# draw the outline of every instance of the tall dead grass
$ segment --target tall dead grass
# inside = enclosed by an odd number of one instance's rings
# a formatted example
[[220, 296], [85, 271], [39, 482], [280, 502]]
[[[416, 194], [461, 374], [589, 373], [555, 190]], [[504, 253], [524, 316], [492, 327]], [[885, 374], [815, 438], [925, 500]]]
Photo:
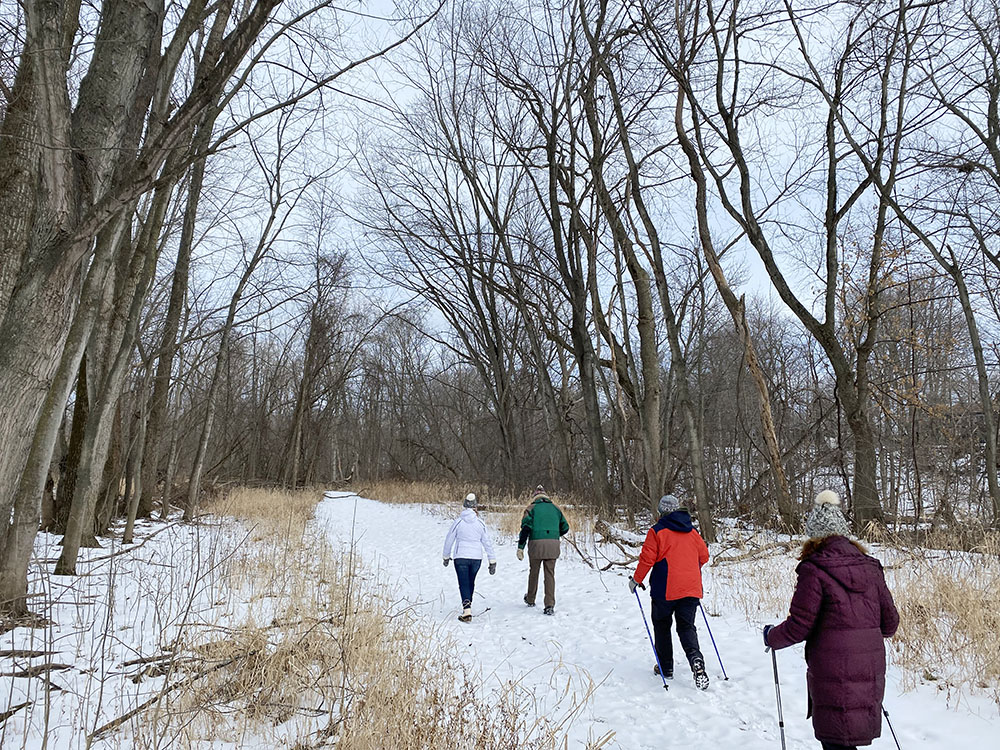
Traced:
[[[901, 618], [898, 633], [887, 642], [892, 659], [902, 670], [903, 686], [912, 688], [921, 681], [934, 684], [955, 699], [968, 692], [987, 693], [1000, 705], [1000, 535], [986, 534], [978, 546], [964, 552], [961, 540], [938, 539], [935, 549], [907, 544], [905, 540], [882, 533], [870, 553], [882, 561], [888, 583]], [[730, 531], [721, 551], [716, 553], [709, 568], [712, 578], [707, 605], [733, 608], [756, 626], [769, 617], [785, 617], [795, 583], [795, 567], [801, 542], [766, 533], [746, 534]]]
[[[424, 504], [449, 513], [458, 511], [465, 496], [470, 492], [477, 494], [479, 512], [506, 537], [516, 537], [520, 531], [521, 519], [530, 502], [533, 486], [518, 493], [470, 484], [439, 482], [419, 482], [400, 480], [381, 480], [355, 489], [359, 495], [384, 502]], [[572, 538], [577, 544], [590, 544], [593, 538], [595, 514], [592, 504], [587, 498], [571, 494], [552, 493], [551, 498], [562, 510], [569, 524]]]
[[787, 613], [788, 604], [794, 587], [797, 544], [778, 539], [770, 532], [749, 533], [736, 529], [729, 529], [714, 550], [706, 571], [711, 577], [711, 584], [707, 587], [708, 605], [715, 611], [726, 608], [736, 611], [749, 622], [757, 624], [762, 616], [775, 618]]
[[1000, 534], [986, 535], [978, 547], [968, 552], [908, 547], [885, 548], [886, 577], [900, 613], [900, 629], [891, 642], [896, 662], [907, 669], [907, 678], [911, 684], [919, 680], [931, 682], [954, 695], [966, 690], [985, 691], [1000, 705]]
[[462, 667], [457, 644], [438, 633], [434, 638], [403, 602], [391, 600], [386, 588], [349, 551], [335, 552], [322, 534], [308, 523], [319, 497], [316, 493], [240, 489], [213, 503], [209, 511], [238, 519], [249, 528], [248, 538], [218, 570], [233, 598], [248, 604], [205, 628], [192, 629], [179, 651], [177, 679], [182, 686], [148, 713], [135, 738], [137, 747], [198, 747], [222, 741], [242, 746], [336, 747], [351, 750], [442, 748], [471, 748], [477, 750], [547, 749], [561, 747], [572, 718], [589, 695], [573, 696], [562, 706], [564, 720], [533, 720], [531, 693], [514, 684], [487, 690], [479, 676]]

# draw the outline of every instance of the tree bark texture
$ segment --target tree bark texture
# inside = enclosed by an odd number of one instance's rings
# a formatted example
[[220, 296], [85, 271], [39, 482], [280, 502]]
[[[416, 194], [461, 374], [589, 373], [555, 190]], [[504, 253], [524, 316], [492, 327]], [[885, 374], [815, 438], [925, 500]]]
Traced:
[[[227, 83], [279, 0], [259, 0], [227, 37], [226, 55], [200, 78], [187, 98], [138, 155], [124, 143], [132, 113], [147, 107], [137, 103], [137, 93], [146, 68], [154, 37], [159, 40], [163, 10], [160, 0], [110, 0], [101, 6], [101, 20], [87, 72], [80, 84], [76, 109], [71, 112], [67, 83], [69, 59], [79, 22], [79, 3], [74, 0], [30, 0], [25, 3], [25, 42], [8, 109], [0, 130], [0, 247], [0, 370], [0, 430], [10, 446], [0, 458], [0, 536], [8, 537], [13, 504], [46, 398], [60, 362], [74, 309], [80, 275], [98, 233], [152, 186], [164, 161], [182, 145], [184, 136]], [[0, 608], [21, 598], [22, 582], [0, 592]], [[124, 162], [131, 166], [115, 180], [116, 170]]]

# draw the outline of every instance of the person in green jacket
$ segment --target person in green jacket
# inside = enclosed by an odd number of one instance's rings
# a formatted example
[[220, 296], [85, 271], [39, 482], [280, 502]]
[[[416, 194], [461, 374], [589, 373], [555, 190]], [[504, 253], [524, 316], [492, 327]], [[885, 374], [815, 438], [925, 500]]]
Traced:
[[569, 532], [569, 526], [562, 512], [550, 499], [540, 484], [532, 495], [532, 501], [522, 517], [517, 554], [518, 560], [524, 560], [524, 546], [528, 546], [529, 567], [528, 589], [523, 601], [530, 607], [535, 606], [540, 568], [544, 567], [544, 615], [554, 615], [555, 595], [555, 564], [560, 552], [560, 537]]

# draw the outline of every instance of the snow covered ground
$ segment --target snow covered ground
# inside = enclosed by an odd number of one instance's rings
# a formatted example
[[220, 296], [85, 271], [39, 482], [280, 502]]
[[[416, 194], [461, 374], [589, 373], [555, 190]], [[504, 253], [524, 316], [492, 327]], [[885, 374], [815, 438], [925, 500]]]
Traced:
[[[353, 546], [363, 560], [391, 590], [390, 598], [419, 615], [428, 638], [460, 642], [464, 660], [478, 671], [487, 693], [505, 686], [533, 694], [531, 706], [554, 721], [571, 718], [570, 746], [578, 747], [614, 732], [608, 747], [637, 750], [648, 748], [778, 748], [779, 742], [771, 661], [760, 643], [760, 625], [778, 620], [783, 613], [764, 611], [746, 616], [748, 597], [731, 597], [733, 585], [761, 591], [792, 587], [792, 560], [783, 561], [772, 574], [746, 579], [761, 567], [737, 564], [706, 569], [706, 607], [730, 679], [724, 680], [702, 620], [698, 629], [712, 682], [708, 692], [699, 692], [679, 662], [668, 693], [651, 670], [653, 658], [635, 597], [628, 592], [625, 570], [603, 573], [590, 568], [565, 544], [558, 566], [556, 616], [548, 617], [523, 605], [528, 563], [516, 561], [514, 538], [497, 536], [498, 574], [479, 573], [472, 624], [459, 623], [460, 602], [454, 570], [441, 564], [441, 547], [453, 515], [436, 506], [388, 505], [342, 493], [329, 493], [317, 508], [315, 525], [339, 547]], [[54, 623], [38, 629], [19, 628], [0, 636], [0, 716], [28, 702], [0, 723], [0, 748], [86, 748], [88, 734], [150, 699], [180, 675], [165, 673], [149, 658], [181, 649], [220, 623], [241, 621], [249, 615], [267, 621], [276, 614], [261, 601], [245, 602], [225, 586], [224, 567], [247, 565], [246, 530], [235, 522], [212, 519], [198, 526], [147, 524], [137, 529], [137, 545], [122, 555], [118, 539], [106, 550], [86, 550], [79, 578], [57, 578], [43, 573], [57, 553], [56, 537], [40, 534], [31, 582], [36, 610], [44, 607]], [[1000, 748], [1000, 720], [996, 704], [985, 697], [955, 699], [931, 684], [903, 694], [900, 689], [903, 675], [893, 667], [885, 702], [903, 748]], [[778, 653], [788, 748], [818, 748], [805, 715], [804, 668], [800, 648]], [[145, 718], [140, 714], [91, 744], [96, 748], [131, 747]], [[251, 733], [194, 747], [279, 747], [280, 731], [265, 741]], [[55, 665], [47, 681], [24, 673], [43, 664]], [[179, 737], [158, 737], [159, 748], [180, 744]], [[887, 731], [873, 748], [895, 747]], [[583, 709], [568, 717], [586, 696]], [[648, 618], [648, 596], [641, 599]]]
[[[726, 609], [724, 592], [714, 591], [713, 568], [705, 567], [706, 608], [715, 614], [709, 621], [730, 680], [725, 681], [701, 619], [699, 635], [712, 683], [707, 692], [698, 691], [675, 657], [676, 676], [666, 693], [652, 670], [653, 656], [635, 597], [628, 592], [625, 571], [603, 573], [590, 568], [566, 544], [557, 566], [556, 616], [543, 616], [540, 606], [528, 609], [523, 603], [528, 563], [516, 561], [514, 538], [497, 538], [498, 574], [489, 577], [484, 566], [477, 579], [472, 624], [457, 622], [461, 606], [454, 570], [441, 564], [442, 543], [452, 518], [441, 515], [440, 509], [409, 505], [390, 505], [330, 492], [316, 515], [341, 544], [349, 544], [353, 522], [356, 548], [369, 564], [375, 565], [421, 613], [466, 645], [468, 659], [480, 664], [484, 681], [513, 680], [533, 689], [542, 710], [560, 703], [568, 691], [583, 691], [586, 674], [598, 684], [587, 707], [576, 720], [569, 736], [580, 745], [613, 730], [612, 747], [633, 750], [672, 748], [740, 748], [751, 750], [780, 747], [771, 658], [763, 649], [759, 626], [778, 620], [778, 613], [762, 613], [758, 622], [748, 623], [744, 615]], [[930, 685], [902, 694], [899, 671], [891, 667], [885, 704], [903, 750], [922, 748], [1000, 748], [1000, 718], [995, 704], [985, 698], [964, 699], [957, 708], [949, 707], [945, 693]], [[778, 660], [788, 748], [817, 748], [806, 713], [804, 664], [801, 647], [779, 651]], [[885, 726], [884, 735], [872, 748], [896, 747]], [[648, 597], [640, 592], [645, 613], [649, 614]], [[791, 576], [791, 565], [776, 574]]]
[[[196, 525], [180, 524], [179, 516], [169, 523], [142, 520], [136, 523], [136, 544], [123, 549], [119, 534], [104, 549], [82, 549], [76, 577], [53, 576], [48, 572], [60, 551], [57, 535], [39, 534], [35, 547], [36, 558], [28, 575], [32, 610], [45, 613], [50, 622], [39, 628], [20, 627], [0, 635], [0, 715], [17, 708], [0, 726], [0, 747], [4, 750], [136, 747], [137, 727], [149, 723], [149, 716], [140, 713], [121, 727], [88, 743], [88, 735], [159, 695], [169, 683], [182, 679], [183, 671], [170, 665], [169, 654], [182, 653], [193, 635], [201, 639], [218, 623], [241, 621], [256, 610], [264, 618], [271, 612], [233, 597], [221, 572], [226, 565], [245, 562], [247, 531], [233, 520], [207, 519]], [[177, 736], [167, 735], [147, 747], [169, 747], [177, 742]]]

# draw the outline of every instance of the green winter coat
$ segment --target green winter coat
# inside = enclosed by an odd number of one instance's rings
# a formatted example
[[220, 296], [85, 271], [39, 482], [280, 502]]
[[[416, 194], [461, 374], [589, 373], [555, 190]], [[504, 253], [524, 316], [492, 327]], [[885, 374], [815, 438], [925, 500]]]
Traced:
[[518, 548], [523, 550], [528, 540], [557, 539], [569, 531], [569, 526], [561, 510], [547, 497], [538, 497], [526, 511], [522, 519]]

